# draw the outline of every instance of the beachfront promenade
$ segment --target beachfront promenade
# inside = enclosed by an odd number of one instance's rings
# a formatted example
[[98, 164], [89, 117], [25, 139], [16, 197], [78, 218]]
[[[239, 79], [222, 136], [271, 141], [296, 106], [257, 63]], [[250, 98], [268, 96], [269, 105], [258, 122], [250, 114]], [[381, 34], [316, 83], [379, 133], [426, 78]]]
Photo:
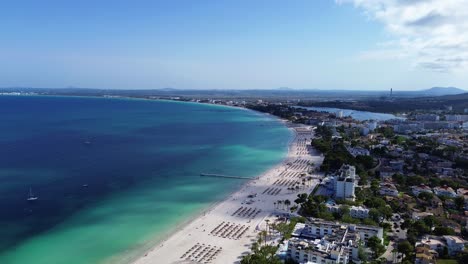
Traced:
[[[292, 204], [298, 193], [310, 192], [318, 184], [319, 176], [306, 173], [311, 168], [310, 163], [320, 166], [324, 158], [310, 147], [310, 140], [314, 133], [307, 127], [300, 128], [293, 128], [297, 134], [290, 145], [287, 158], [279, 165], [269, 170], [258, 178], [247, 183], [241, 189], [182, 228], [139, 258], [133, 264], [200, 263], [239, 263], [242, 255], [247, 254], [250, 250], [251, 245], [257, 238], [259, 231], [265, 230], [267, 221], [273, 222], [277, 215], [287, 212], [284, 205], [280, 207], [274, 204], [279, 200], [290, 200]], [[302, 178], [310, 178], [303, 184]]]

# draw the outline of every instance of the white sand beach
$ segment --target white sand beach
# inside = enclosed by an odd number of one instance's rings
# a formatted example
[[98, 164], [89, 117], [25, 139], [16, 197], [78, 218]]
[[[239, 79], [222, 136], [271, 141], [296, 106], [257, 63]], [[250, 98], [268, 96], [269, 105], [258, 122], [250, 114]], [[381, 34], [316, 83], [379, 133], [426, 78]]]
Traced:
[[[292, 204], [298, 194], [312, 191], [319, 181], [320, 175], [316, 174], [306, 174], [310, 167], [309, 162], [319, 167], [324, 158], [310, 147], [310, 140], [313, 136], [313, 132], [310, 127], [294, 127], [295, 138], [291, 141], [287, 157], [282, 163], [274, 167], [257, 178], [248, 182], [238, 191], [200, 216], [181, 228], [168, 238], [157, 245], [132, 263], [137, 264], [196, 263], [213, 263], [218, 264], [239, 263], [242, 256], [248, 253], [253, 242], [257, 239], [258, 233], [266, 228], [265, 220], [287, 212], [285, 208], [278, 207], [275, 203], [279, 200], [289, 199]], [[287, 188], [298, 185], [302, 187], [297, 190], [292, 190]], [[305, 177], [313, 178], [304, 185], [302, 183]]]

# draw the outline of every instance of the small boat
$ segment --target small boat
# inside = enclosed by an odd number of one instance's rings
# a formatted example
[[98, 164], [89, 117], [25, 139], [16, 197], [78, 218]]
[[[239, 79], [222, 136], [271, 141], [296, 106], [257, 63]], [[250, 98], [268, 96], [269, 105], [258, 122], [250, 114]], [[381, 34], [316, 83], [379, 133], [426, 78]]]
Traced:
[[86, 187], [84, 188], [88, 187], [88, 184], [83, 184], [82, 187]]
[[88, 141], [84, 141], [83, 144], [88, 145], [92, 144], [91, 143], [91, 141], [87, 140]]
[[27, 201], [34, 201], [38, 200], [38, 197], [33, 195], [32, 188], [30, 188], [29, 195], [27, 199]]

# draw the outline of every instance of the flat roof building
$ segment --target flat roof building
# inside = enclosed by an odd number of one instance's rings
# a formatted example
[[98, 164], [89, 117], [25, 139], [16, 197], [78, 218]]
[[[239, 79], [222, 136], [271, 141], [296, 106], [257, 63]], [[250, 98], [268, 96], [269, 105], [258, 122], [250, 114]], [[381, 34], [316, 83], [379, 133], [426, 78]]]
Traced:
[[318, 219], [312, 219], [305, 224], [301, 223], [297, 223], [292, 234], [293, 238], [288, 241], [287, 257], [299, 263], [336, 264], [345, 264], [359, 261], [358, 253], [359, 245], [366, 246], [369, 237], [376, 236], [383, 241], [383, 229], [379, 227], [349, 224], [336, 222], [325, 221]]

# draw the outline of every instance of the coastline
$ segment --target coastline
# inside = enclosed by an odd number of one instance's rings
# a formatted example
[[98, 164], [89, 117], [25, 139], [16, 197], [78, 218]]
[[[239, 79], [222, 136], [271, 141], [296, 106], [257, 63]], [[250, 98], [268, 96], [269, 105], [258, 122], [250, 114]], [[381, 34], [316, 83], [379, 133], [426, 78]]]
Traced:
[[[183, 214], [181, 213], [179, 217], [174, 217], [168, 224], [162, 225], [167, 228], [157, 228], [151, 229], [147, 228], [147, 230], [139, 235], [139, 237], [135, 236], [131, 237], [134, 241], [126, 247], [122, 247], [122, 249], [111, 254], [107, 254], [102, 258], [98, 260], [87, 262], [90, 263], [99, 263], [118, 255], [123, 255], [130, 252], [135, 249], [141, 246], [142, 249], [155, 245], [151, 243], [151, 245], [146, 244], [146, 241], [150, 241], [153, 235], [157, 235], [157, 236], [166, 234], [167, 231], [169, 231], [166, 236], [161, 236], [160, 239], [164, 239], [174, 232], [172, 230], [177, 231], [182, 226], [186, 225], [188, 221], [198, 217], [200, 215], [206, 210], [210, 210], [225, 199], [225, 196], [231, 195], [229, 193], [239, 189], [239, 185], [244, 184], [243, 187], [246, 183], [245, 179], [241, 181], [220, 180], [220, 185], [228, 187], [229, 188], [223, 188], [219, 195], [213, 196], [217, 198], [211, 199], [211, 192], [202, 193], [198, 196], [206, 196], [206, 199], [200, 199], [203, 201], [199, 203], [197, 199], [193, 199], [194, 203], [193, 210], [185, 210], [189, 213]], [[265, 116], [261, 117], [260, 115], [261, 120], [260, 123], [266, 122], [267, 127], [271, 124], [274, 127], [275, 131], [280, 131], [280, 133], [265, 134], [259, 133], [257, 134], [272, 137], [275, 135], [282, 135], [285, 137], [278, 137], [277, 140], [267, 140], [266, 137], [263, 141], [262, 137], [255, 138], [255, 141], [261, 142], [265, 141], [266, 143], [270, 142], [277, 142], [272, 145], [271, 143], [267, 144], [269, 145], [268, 150], [272, 149], [272, 153], [277, 153], [271, 156], [275, 158], [268, 162], [262, 166], [255, 163], [256, 155], [252, 154], [258, 152], [245, 152], [245, 154], [249, 155], [249, 162], [244, 163], [240, 163], [242, 167], [238, 166], [240, 171], [237, 172], [237, 174], [244, 174], [248, 173], [248, 176], [253, 177], [257, 177], [261, 173], [267, 170], [276, 165], [279, 161], [284, 159], [287, 152], [287, 148], [286, 143], [291, 140], [292, 140], [292, 136], [282, 124], [278, 123], [272, 118], [271, 119]], [[236, 111], [228, 109], [221, 108], [222, 106], [214, 106], [206, 108], [202, 105], [199, 106], [201, 112], [207, 112], [205, 113], [216, 117], [218, 115], [231, 116], [230, 112], [234, 113]], [[257, 128], [257, 123], [251, 121], [256, 121], [256, 114], [249, 114], [252, 112], [245, 112], [239, 114], [247, 117], [245, 125], [243, 127], [245, 130], [250, 128], [261, 131], [263, 129], [268, 129], [268, 128], [262, 128], [259, 124]], [[98, 251], [105, 252], [104, 250], [115, 244], [109, 242], [108, 246], [103, 244], [102, 250], [99, 248], [98, 243], [95, 243], [97, 247], [92, 250], [90, 250], [90, 254], [92, 254], [93, 250]], [[35, 238], [33, 239], [33, 243], [28, 243], [24, 248], [32, 248], [39, 245], [38, 243], [35, 243], [35, 241], [40, 241], [41, 237], [39, 237], [39, 240]], [[148, 221], [154, 225], [159, 225], [160, 218], [156, 218]], [[236, 141], [240, 144], [244, 144], [244, 142], [249, 142], [254, 140], [245, 139], [239, 138], [241, 139]], [[146, 105], [146, 108], [154, 108], [150, 102], [153, 100], [144, 100], [148, 102], [148, 103], [142, 105]], [[97, 97], [96, 100], [92, 100], [93, 104], [97, 104], [106, 103], [105, 101], [99, 101]], [[115, 229], [115, 234], [119, 234], [120, 237], [125, 237], [122, 235], [127, 233], [123, 232], [120, 232]], [[226, 148], [225, 151], [237, 151], [238, 149], [234, 148]], [[131, 230], [133, 229], [130, 224], [128, 229], [128, 234], [133, 235]], [[125, 99], [118, 100], [121, 101], [125, 101], [130, 100], [134, 101], [136, 100], [141, 101], [137, 99]], [[183, 105], [174, 105], [171, 107], [178, 108], [182, 108]], [[253, 170], [255, 166], [255, 172], [251, 173], [250, 170], [251, 165]], [[177, 102], [172, 101], [167, 103], [167, 105], [177, 103]], [[52, 233], [52, 236], [56, 237], [56, 234], [61, 234], [57, 232], [58, 233]], [[135, 232], [140, 232], [136, 230], [139, 227], [135, 225]], [[97, 233], [96, 238], [100, 237], [99, 232], [95, 232]], [[244, 122], [244, 119], [239, 119], [238, 123], [239, 122]], [[220, 132], [222, 137], [226, 137], [225, 135], [223, 136], [224, 132]], [[83, 250], [83, 254], [87, 254], [87, 250]], [[236, 166], [227, 165], [231, 168], [235, 168]], [[265, 151], [265, 156], [266, 155], [269, 155], [269, 152]], [[176, 209], [180, 206], [175, 205], [174, 209]], [[80, 249], [80, 247], [75, 247], [72, 249]], [[199, 168], [202, 168], [208, 167], [204, 165]], [[119, 211], [117, 215], [123, 215]], [[135, 101], [132, 105], [138, 104]], [[199, 170], [193, 171], [204, 171], [204, 169]], [[220, 160], [222, 164], [224, 164], [223, 160]], [[199, 181], [196, 177], [194, 181]], [[132, 221], [128, 221], [128, 223], [132, 224]], [[211, 129], [211, 131], [215, 131], [217, 134], [216, 130]], [[170, 188], [166, 188], [166, 190], [171, 190]], [[184, 190], [190, 190], [188, 189], [180, 188]], [[167, 223], [161, 220], [161, 223]], [[36, 97], [44, 97], [42, 96], [33, 96]], [[241, 147], [238, 151], [243, 150]], [[107, 234], [112, 235], [109, 231]], [[255, 146], [255, 144], [247, 146]], [[217, 192], [213, 189], [213, 193]], [[184, 205], [180, 205], [181, 209]], [[182, 210], [175, 210], [178, 211], [183, 212]], [[109, 229], [113, 229], [111, 225]], [[80, 100], [72, 100], [75, 101], [82, 101]], [[248, 111], [248, 108], [243, 110]], [[249, 147], [245, 149], [248, 151]], [[263, 156], [264, 155], [264, 154], [258, 154]], [[178, 103], [184, 103], [183, 101]], [[251, 116], [253, 118], [247, 118]], [[151, 118], [149, 121], [151, 124]], [[89, 242], [93, 242], [91, 239]], [[262, 151], [258, 153], [263, 153]], [[198, 176], [194, 174], [193, 176]], [[213, 181], [212, 179], [208, 181]], [[218, 180], [213, 180], [217, 182]], [[162, 220], [163, 215], [161, 215]], [[110, 235], [106, 237], [111, 237]], [[192, 104], [196, 105], [197, 103]], [[232, 161], [236, 161], [235, 159]], [[226, 128], [229, 129], [229, 127]]]
[[[254, 112], [262, 115], [263, 114], [275, 119], [283, 124], [291, 132], [291, 136], [288, 141], [286, 153], [283, 159], [258, 175], [242, 183], [239, 187], [228, 194], [222, 199], [211, 203], [202, 210], [197, 212], [183, 220], [162, 234], [158, 234], [155, 238], [145, 243], [137, 249], [129, 249], [129, 252], [110, 257], [102, 262], [104, 264], [126, 264], [135, 263], [147, 252], [151, 252], [159, 247], [176, 234], [182, 231], [183, 229], [202, 217], [226, 201], [231, 197], [247, 186], [270, 172], [276, 168], [287, 162], [291, 148], [298, 135], [295, 129], [290, 125], [289, 121], [269, 114], [256, 111], [246, 108], [234, 106], [215, 105], [222, 107], [231, 107], [237, 109], [241, 109]], [[201, 104], [214, 105], [216, 104], [201, 103]], [[174, 102], [173, 100], [163, 100], [165, 101]], [[200, 104], [196, 102], [191, 102], [195, 104]], [[155, 100], [153, 99], [143, 99], [146, 100]], [[185, 101], [180, 103], [186, 103]]]
[[[311, 138], [313, 134], [311, 129], [308, 133], [300, 135], [294, 126], [287, 123], [287, 121], [277, 118], [293, 132], [293, 136], [289, 139], [287, 154], [283, 160], [258, 176], [247, 181], [241, 185], [239, 189], [227, 195], [225, 199], [214, 203], [204, 210], [176, 226], [172, 232], [170, 232], [153, 245], [153, 247], [137, 257], [132, 259], [128, 258], [125, 263], [141, 264], [154, 263], [178, 263], [182, 260], [176, 256], [185, 256], [184, 251], [190, 247], [185, 247], [186, 244], [190, 244], [199, 245], [195, 243], [210, 242], [215, 237], [200, 238], [197, 234], [207, 236], [208, 231], [213, 227], [221, 220], [230, 222], [239, 219], [233, 219], [231, 214], [234, 209], [244, 204], [241, 200], [245, 194], [258, 189], [258, 187], [265, 188], [272, 188], [275, 180], [282, 179], [281, 175], [291, 167], [291, 163], [303, 159], [313, 161], [318, 167], [323, 159], [318, 154], [312, 155], [307, 146], [307, 138]], [[245, 219], [240, 219], [238, 225], [246, 226], [246, 228], [252, 227], [244, 239], [223, 241], [212, 244], [222, 248], [221, 244], [231, 249], [234, 246], [236, 252], [228, 252], [229, 255], [222, 257], [224, 259], [211, 259], [207, 263], [239, 263], [240, 259], [238, 259], [245, 251], [249, 249], [251, 242], [256, 239], [258, 228], [269, 218], [274, 217], [274, 214], [279, 213], [277, 209], [269, 208], [275, 202], [270, 198], [266, 198], [263, 202], [269, 205], [266, 207], [259, 207], [265, 209], [264, 212], [246, 222]], [[296, 198], [297, 192], [293, 192], [285, 195], [290, 199]], [[301, 190], [300, 192], [307, 192], [316, 187], [313, 183], [307, 190]], [[253, 226], [252, 220], [259, 222]], [[258, 186], [259, 182], [268, 184]], [[301, 153], [297, 152], [299, 148], [300, 143]], [[230, 211], [223, 212], [227, 209], [232, 209]], [[233, 241], [235, 245], [230, 245]], [[192, 236], [192, 233], [198, 233]], [[256, 191], [256, 195], [260, 193]], [[196, 242], [198, 240], [203, 242]]]
[[[205, 103], [164, 99], [140, 98], [124, 96], [113, 97], [93, 96], [44, 95], [46, 96], [73, 97], [81, 97], [101, 99], [127, 100], [158, 101], [172, 103], [190, 104], [199, 105], [199, 104], [219, 108], [223, 108], [237, 110], [249, 111], [260, 116], [265, 116], [273, 119], [285, 126], [290, 131], [291, 135], [286, 146], [286, 154], [280, 161], [261, 173], [257, 176], [241, 184], [237, 189], [232, 191], [221, 200], [215, 201], [208, 205], [203, 209], [184, 219], [174, 226], [170, 228], [166, 232], [156, 235], [154, 239], [151, 239], [143, 244], [134, 248], [129, 249], [125, 252], [111, 257], [102, 261], [102, 264], [128, 264], [137, 262], [145, 252], [149, 252], [161, 246], [166, 241], [182, 230], [184, 227], [188, 226], [201, 217], [226, 201], [235, 194], [259, 178], [267, 174], [271, 171], [280, 166], [288, 160], [292, 145], [296, 139], [298, 135], [291, 122], [285, 119], [266, 113], [239, 106]], [[34, 95], [37, 96], [45, 96], [43, 95]]]

